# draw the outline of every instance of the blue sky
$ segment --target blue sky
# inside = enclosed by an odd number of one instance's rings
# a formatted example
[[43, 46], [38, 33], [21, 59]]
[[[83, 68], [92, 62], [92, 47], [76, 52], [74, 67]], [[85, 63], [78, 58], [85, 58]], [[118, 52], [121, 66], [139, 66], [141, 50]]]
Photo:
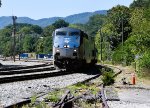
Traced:
[[107, 10], [113, 7], [114, 6], [119, 5], [117, 4], [128, 6], [134, 1], [132, 0], [2, 0], [2, 6], [0, 9], [0, 16], [8, 16], [15, 15], [19, 17], [25, 16], [28, 17], [35, 19], [47, 18], [52, 17], [58, 16], [63, 17], [74, 14], [85, 12], [91, 12], [99, 10]]

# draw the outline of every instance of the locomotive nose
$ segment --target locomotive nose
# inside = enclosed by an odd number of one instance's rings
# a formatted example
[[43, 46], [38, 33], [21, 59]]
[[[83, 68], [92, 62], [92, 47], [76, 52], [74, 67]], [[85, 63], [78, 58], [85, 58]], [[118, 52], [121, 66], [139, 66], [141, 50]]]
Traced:
[[57, 49], [55, 55], [56, 56], [61, 59], [62, 58], [72, 58], [73, 59], [77, 57], [78, 56], [78, 52], [77, 48], [64, 48], [60, 49]]

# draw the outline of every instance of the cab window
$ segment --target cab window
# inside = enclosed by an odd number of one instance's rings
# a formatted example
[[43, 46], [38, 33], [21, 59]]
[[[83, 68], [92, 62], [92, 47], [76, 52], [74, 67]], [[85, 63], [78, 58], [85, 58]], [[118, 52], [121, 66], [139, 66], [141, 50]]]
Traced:
[[66, 36], [67, 34], [67, 32], [65, 31], [57, 31], [56, 34], [56, 36]]
[[79, 36], [80, 35], [79, 32], [69, 32], [69, 36]]

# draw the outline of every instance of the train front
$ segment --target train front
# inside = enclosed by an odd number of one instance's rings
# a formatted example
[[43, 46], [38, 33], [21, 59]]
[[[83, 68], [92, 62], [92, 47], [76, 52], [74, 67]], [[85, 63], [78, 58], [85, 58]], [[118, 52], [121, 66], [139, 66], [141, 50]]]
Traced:
[[53, 34], [53, 49], [54, 61], [54, 65], [60, 68], [65, 68], [67, 69], [76, 68], [77, 65], [79, 65], [79, 55], [80, 39], [80, 30], [66, 27], [64, 28], [56, 29], [54, 33]]

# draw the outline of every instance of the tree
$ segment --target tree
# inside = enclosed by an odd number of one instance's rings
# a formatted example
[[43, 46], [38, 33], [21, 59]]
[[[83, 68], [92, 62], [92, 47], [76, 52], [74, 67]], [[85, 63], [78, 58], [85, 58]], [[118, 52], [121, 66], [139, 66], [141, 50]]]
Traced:
[[48, 36], [49, 37], [45, 37], [38, 39], [38, 40], [36, 44], [36, 53], [40, 53], [49, 54], [51, 51], [52, 53], [52, 37]]
[[27, 26], [23, 27], [22, 27], [19, 32], [23, 34], [31, 34], [31, 28]]
[[43, 52], [46, 54], [50, 54], [48, 53], [52, 52], [52, 37], [46, 37], [44, 38], [43, 47], [44, 45]]
[[130, 8], [149, 8], [150, 6], [150, 0], [134, 0], [132, 4], [131, 2]]
[[131, 32], [132, 31], [131, 26], [129, 22], [130, 16], [130, 11], [128, 7], [117, 5], [119, 6], [114, 7], [108, 11], [108, 23], [111, 23], [112, 27], [111, 25], [110, 28], [107, 28], [111, 30], [113, 34], [111, 34], [111, 38], [112, 37], [114, 41], [113, 43], [116, 43], [114, 44], [115, 46], [113, 47], [117, 47], [122, 41], [122, 35], [123, 37], [123, 41], [126, 41], [129, 36], [129, 35]]
[[12, 50], [11, 45], [11, 29], [7, 28], [3, 28], [5, 29], [0, 30], [0, 46], [1, 52], [0, 53], [4, 55], [6, 58], [6, 56], [10, 56], [11, 54], [11, 48]]
[[65, 27], [69, 26], [69, 23], [64, 21], [63, 19], [58, 19], [60, 20], [54, 21], [56, 22], [52, 24], [55, 28], [55, 29], [63, 27]]
[[51, 25], [48, 26], [43, 29], [43, 36], [46, 37], [51, 37], [53, 32], [55, 29], [55, 27]]
[[39, 54], [39, 53], [43, 53], [44, 47], [43, 42], [44, 44], [43, 39], [44, 38], [39, 38], [37, 42], [36, 43], [36, 53]]
[[97, 32], [100, 28], [104, 22], [106, 17], [107, 16], [96, 14], [98, 15], [91, 16], [88, 22], [85, 26], [85, 30], [89, 36], [93, 36], [94, 37], [95, 36]]
[[35, 50], [34, 46], [35, 42], [34, 43], [34, 38], [30, 35], [26, 35], [23, 41], [23, 51], [28, 52], [34, 52], [35, 51], [34, 48]]
[[132, 29], [131, 37], [128, 40], [130, 44], [132, 44], [134, 48], [134, 52], [135, 54], [139, 53], [143, 53], [149, 49], [150, 43], [150, 31], [149, 29], [150, 23], [149, 19], [145, 18], [144, 11], [143, 9], [134, 9], [132, 13], [132, 15], [130, 21], [133, 31]]
[[29, 30], [37, 34], [42, 34], [43, 30], [40, 26], [36, 25], [32, 25], [31, 28], [31, 30]]

